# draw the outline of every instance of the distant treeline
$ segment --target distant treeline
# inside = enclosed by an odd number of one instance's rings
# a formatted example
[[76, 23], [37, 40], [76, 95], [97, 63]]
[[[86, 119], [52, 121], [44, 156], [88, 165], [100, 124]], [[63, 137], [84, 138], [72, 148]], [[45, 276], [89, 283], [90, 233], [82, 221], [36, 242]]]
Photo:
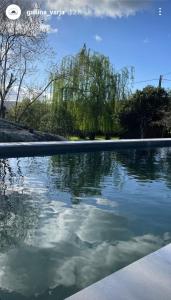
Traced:
[[[25, 112], [22, 116], [21, 122], [35, 129], [64, 135], [65, 136], [77, 136], [81, 138], [89, 138], [93, 139], [98, 135], [103, 136], [107, 139], [112, 137], [129, 138], [164, 137], [170, 136], [171, 132], [171, 109], [170, 92], [162, 88], [158, 88], [151, 86], [147, 86], [141, 91], [131, 92], [131, 85], [134, 79], [134, 68], [124, 68], [120, 71], [115, 71], [110, 62], [108, 57], [89, 50], [84, 46], [77, 55], [65, 57], [62, 61], [58, 71], [50, 76], [52, 80], [54, 78], [52, 85], [53, 92], [51, 101], [35, 101], [32, 105], [28, 106], [29, 99], [24, 99], [17, 107], [17, 112], [12, 109], [9, 113], [9, 118], [12, 119], [17, 115], [21, 115], [23, 109]], [[60, 75], [56, 81], [56, 73]], [[27, 111], [25, 109], [28, 105]]]

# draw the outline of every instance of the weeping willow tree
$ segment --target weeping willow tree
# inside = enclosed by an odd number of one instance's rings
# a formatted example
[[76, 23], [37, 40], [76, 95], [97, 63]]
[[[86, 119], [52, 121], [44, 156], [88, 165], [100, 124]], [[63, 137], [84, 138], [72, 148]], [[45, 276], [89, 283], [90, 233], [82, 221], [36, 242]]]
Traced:
[[79, 133], [89, 135], [93, 138], [97, 134], [103, 134], [107, 135], [115, 130], [117, 119], [118, 101], [126, 98], [130, 92], [129, 85], [132, 79], [133, 71], [125, 68], [119, 72], [115, 71], [110, 62], [108, 57], [98, 53], [92, 52], [85, 46], [74, 56], [68, 56], [63, 59], [59, 68], [58, 73], [62, 75], [60, 80], [54, 81], [53, 86], [53, 99], [52, 104], [53, 126], [54, 130], [66, 134]]

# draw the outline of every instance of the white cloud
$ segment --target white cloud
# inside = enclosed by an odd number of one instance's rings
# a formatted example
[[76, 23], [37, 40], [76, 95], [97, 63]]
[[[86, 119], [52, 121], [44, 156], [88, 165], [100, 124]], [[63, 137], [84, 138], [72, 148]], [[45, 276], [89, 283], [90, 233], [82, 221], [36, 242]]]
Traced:
[[49, 33], [57, 33], [58, 32], [58, 28], [52, 28], [50, 24], [43, 24], [42, 22], [41, 26], [41, 30], [44, 32]]
[[[164, 241], [170, 240], [170, 234], [166, 233], [162, 236], [156, 236], [152, 234], [148, 234], [140, 236], [133, 236], [127, 227], [127, 219], [115, 213], [115, 209], [110, 212], [96, 208], [94, 206], [82, 204], [71, 208], [64, 205], [64, 203], [59, 201], [42, 201], [39, 208], [40, 212], [39, 221], [36, 225], [36, 231], [30, 227], [29, 234], [25, 234], [24, 247], [13, 248], [5, 253], [0, 253], [0, 289], [15, 291], [24, 295], [31, 296], [41, 294], [49, 289], [60, 288], [61, 285], [66, 287], [75, 286], [80, 289], [100, 279], [113, 272], [116, 266], [124, 266], [161, 247]], [[22, 230], [21, 221], [17, 227], [17, 235]], [[108, 203], [108, 199], [99, 199], [104, 203]], [[130, 236], [126, 241], [125, 236]], [[34, 202], [38, 200], [34, 196]], [[41, 279], [37, 283], [37, 277]], [[48, 270], [48, 281], [47, 274], [46, 270]]]
[[[171, 239], [171, 235], [167, 232], [159, 236], [151, 234], [139, 235], [134, 234], [126, 216], [122, 216], [118, 214], [118, 203], [109, 199], [101, 197], [94, 198], [96, 204], [101, 206], [106, 205], [111, 207], [110, 211], [92, 205], [88, 205], [84, 203], [70, 207], [60, 200], [60, 194], [59, 192], [53, 200], [49, 200], [48, 188], [44, 186], [44, 181], [38, 179], [33, 167], [41, 164], [41, 157], [39, 162], [28, 159], [22, 159], [24, 174], [27, 174], [28, 166], [32, 173], [32, 177], [25, 177], [22, 183], [22, 190], [18, 191], [18, 182], [9, 190], [8, 199], [11, 204], [13, 198], [20, 208], [15, 211], [15, 219], [13, 215], [6, 216], [5, 224], [7, 224], [4, 239], [7, 243], [9, 251], [0, 252], [0, 289], [8, 291], [14, 291], [26, 296], [32, 297], [37, 295], [41, 295], [49, 289], [58, 288], [75, 286], [80, 289], [102, 278], [111, 273], [120, 266], [124, 266], [161, 247]], [[17, 241], [21, 238], [19, 247], [12, 247], [9, 250], [9, 242]], [[49, 167], [48, 157], [43, 167]], [[3, 222], [0, 226], [3, 234]]]
[[108, 199], [102, 198], [96, 198], [95, 201], [96, 199], [96, 204], [104, 206], [117, 207], [118, 205], [119, 204], [115, 201], [112, 201]]
[[104, 16], [111, 17], [121, 17], [126, 16], [133, 15], [140, 10], [144, 9], [150, 5], [153, 1], [151, 0], [147, 1], [143, 1], [123, 0], [124, 1], [116, 0], [81, 0], [83, 1], [77, 0], [71, 0], [73, 1], [68, 0], [62, 1], [64, 0], [47, 0], [43, 2], [47, 5], [48, 9], [58, 10], [62, 10], [66, 12], [72, 10], [78, 11], [80, 14], [84, 15], [100, 17]]
[[94, 36], [94, 37], [97, 42], [101, 42], [103, 40], [102, 37], [97, 34]]

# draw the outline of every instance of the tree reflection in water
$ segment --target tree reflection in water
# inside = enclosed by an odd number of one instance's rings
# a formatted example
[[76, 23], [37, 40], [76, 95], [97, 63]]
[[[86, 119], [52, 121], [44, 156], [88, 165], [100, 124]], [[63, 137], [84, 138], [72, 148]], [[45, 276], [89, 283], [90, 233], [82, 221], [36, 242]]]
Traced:
[[34, 203], [31, 195], [24, 193], [22, 188], [24, 183], [24, 177], [21, 169], [19, 160], [17, 160], [15, 171], [10, 164], [9, 160], [0, 160], [0, 216], [0, 251], [4, 251], [10, 247], [14, 247], [18, 245], [24, 241], [29, 232], [35, 225], [36, 220], [37, 216], [37, 209]]
[[56, 188], [65, 191], [69, 191], [72, 196], [72, 203], [77, 204], [79, 203], [81, 198], [85, 196], [90, 196], [101, 195], [101, 185], [103, 184], [105, 177], [109, 176], [113, 173], [116, 180], [115, 185], [121, 185], [124, 180], [124, 175], [120, 169], [120, 164], [116, 160], [116, 152], [95, 152], [93, 153], [84, 153], [73, 155], [74, 154], [69, 154], [54, 156], [52, 157], [51, 162], [49, 169], [55, 184]]
[[[58, 155], [53, 157], [0, 160], [0, 166], [1, 188], [0, 193], [0, 297], [4, 300], [63, 299], [79, 290], [143, 256], [157, 249], [171, 241], [170, 220], [171, 216], [170, 191], [171, 158], [170, 149], [160, 149], [156, 150], [150, 149], [133, 150]], [[92, 199], [88, 203], [87, 199]]]
[[121, 190], [127, 180], [128, 176], [135, 178], [140, 181], [148, 182], [160, 179], [165, 180], [166, 184], [171, 185], [171, 151], [168, 147], [162, 149], [130, 149], [111, 152], [105, 152], [83, 153], [75, 155], [71, 154], [60, 155], [52, 157], [49, 169], [51, 175], [57, 189], [69, 191], [72, 195], [72, 199], [75, 204], [79, 202], [79, 197], [86, 195], [101, 195], [101, 188], [106, 177], [112, 175], [114, 185]]
[[151, 149], [133, 149], [122, 151], [117, 151], [115, 157], [118, 163], [126, 169], [127, 174], [132, 176], [132, 177], [136, 178], [140, 181], [148, 182], [152, 181], [156, 181], [160, 179], [165, 180], [166, 184], [171, 186], [171, 148], [155, 148]]

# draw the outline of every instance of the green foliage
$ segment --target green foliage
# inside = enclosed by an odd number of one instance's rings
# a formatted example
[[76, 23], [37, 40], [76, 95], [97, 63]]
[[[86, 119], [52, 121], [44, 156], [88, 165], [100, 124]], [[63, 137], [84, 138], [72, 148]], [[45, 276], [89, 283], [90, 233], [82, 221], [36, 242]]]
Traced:
[[[133, 68], [129, 69], [123, 68], [120, 72], [116, 72], [110, 62], [108, 57], [98, 53], [90, 51], [85, 45], [75, 56], [70, 56], [64, 57], [56, 73], [52, 74], [53, 84], [52, 88], [53, 92], [52, 101], [36, 101], [25, 111], [25, 107], [27, 107], [30, 100], [26, 99], [18, 103], [16, 114], [22, 117], [22, 122], [28, 126], [36, 129], [66, 136], [76, 136], [80, 138], [89, 138], [93, 139], [97, 136], [105, 136], [107, 140], [113, 136], [131, 138], [162, 137], [171, 135], [171, 111], [170, 92], [162, 88], [158, 88], [151, 86], [145, 87], [142, 91], [138, 90], [133, 94], [131, 94], [131, 85], [134, 75]], [[15, 119], [15, 111], [13, 108], [9, 114], [9, 119]], [[22, 114], [23, 110], [26, 113]]]
[[166, 131], [161, 122], [164, 117], [165, 112], [169, 110], [169, 96], [167, 92], [162, 88], [158, 88], [151, 86], [146, 86], [142, 91], [138, 90], [131, 97], [128, 102], [126, 102], [123, 110], [120, 116], [121, 124], [124, 129], [124, 136], [132, 138], [132, 137], [136, 138], [153, 137], [160, 137], [166, 134]]
[[119, 73], [115, 71], [110, 63], [109, 58], [98, 53], [92, 52], [86, 48], [86, 44], [75, 57], [71, 56], [64, 58], [58, 71], [59, 74], [63, 74], [63, 78], [54, 82], [53, 89], [53, 102], [52, 106], [53, 122], [53, 128], [60, 130], [63, 128], [64, 133], [68, 132], [69, 134], [78, 132], [83, 135], [90, 135], [92, 136], [98, 133], [108, 134], [114, 132], [118, 125], [117, 112], [117, 102], [122, 99], [125, 99], [130, 94], [129, 84], [132, 79], [133, 72], [125, 68]]
[[[70, 111], [68, 108], [67, 102], [62, 103], [64, 104], [59, 104], [56, 108], [55, 113], [54, 110], [51, 111], [51, 115], [52, 129], [53, 127], [52, 132], [55, 133], [61, 134], [65, 136], [72, 134], [74, 127], [74, 121]], [[53, 108], [53, 106], [51, 107]]]
[[[50, 112], [51, 108], [47, 101], [36, 101], [31, 105], [25, 113], [22, 119], [22, 123], [26, 125], [31, 128], [33, 128], [39, 130], [47, 131], [51, 131], [51, 116]], [[22, 111], [23, 111], [30, 101], [27, 97], [26, 99], [25, 99], [21, 102], [18, 103], [17, 110], [17, 115], [20, 115]], [[15, 121], [16, 106], [9, 111], [8, 118], [14, 121]]]

